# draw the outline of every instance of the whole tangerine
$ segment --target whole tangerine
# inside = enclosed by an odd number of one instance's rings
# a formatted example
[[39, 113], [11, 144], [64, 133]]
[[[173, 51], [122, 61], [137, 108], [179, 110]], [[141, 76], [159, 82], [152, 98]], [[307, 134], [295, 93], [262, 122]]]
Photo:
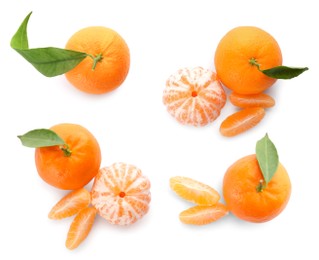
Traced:
[[261, 70], [271, 68], [282, 65], [282, 55], [281, 50], [276, 40], [267, 32], [259, 28], [252, 26], [240, 26], [229, 31], [220, 41], [215, 52], [215, 59], [214, 59], [216, 71], [219, 78], [224, 85], [235, 92], [241, 94], [255, 94], [260, 93], [272, 86], [276, 81], [276, 79], [267, 76], [258, 70], [258, 65]]
[[66, 49], [87, 53], [88, 55], [85, 59], [74, 68], [66, 73], [65, 76], [70, 83], [82, 91], [93, 94], [100, 94], [109, 92], [120, 86], [126, 78], [129, 71], [130, 63], [130, 54], [128, 46], [123, 38], [115, 31], [109, 28], [98, 26], [94, 26], [85, 28], [75, 33], [68, 41], [66, 45]]
[[85, 128], [76, 124], [69, 124], [65, 123], [56, 125], [50, 128], [53, 131], [64, 140], [66, 144], [61, 146], [59, 145], [46, 147], [36, 148], [35, 153], [35, 161], [37, 170], [40, 177], [49, 184], [57, 188], [67, 190], [73, 190], [81, 188], [90, 182], [98, 173], [101, 161], [101, 153], [99, 144], [93, 135]]
[[279, 215], [285, 208], [289, 200], [291, 192], [291, 184], [290, 179], [286, 170], [280, 162], [276, 172], [266, 187], [263, 185], [264, 179], [257, 160], [256, 155], [248, 155], [248, 156], [241, 158], [228, 168], [224, 176], [223, 183], [223, 195], [227, 206], [232, 213], [237, 217], [243, 220], [256, 223], [269, 221]]

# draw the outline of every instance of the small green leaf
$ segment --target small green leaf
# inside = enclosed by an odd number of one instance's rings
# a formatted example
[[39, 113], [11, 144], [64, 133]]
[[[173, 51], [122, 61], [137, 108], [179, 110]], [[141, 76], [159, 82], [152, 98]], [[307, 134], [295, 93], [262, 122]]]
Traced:
[[29, 49], [28, 44], [27, 29], [27, 25], [32, 12], [30, 12], [24, 20], [15, 34], [12, 38], [10, 43], [12, 48], [23, 49]]
[[275, 146], [269, 138], [267, 134], [262, 139], [257, 142], [256, 147], [256, 156], [265, 181], [265, 186], [268, 184], [277, 170], [279, 163], [278, 154]]
[[263, 73], [269, 77], [279, 79], [291, 79], [298, 76], [304, 72], [308, 70], [308, 68], [306, 67], [302, 68], [292, 67], [282, 66], [278, 66], [276, 67], [264, 70], [259, 70]]
[[72, 69], [76, 66], [85, 58], [90, 55], [86, 54], [86, 53], [63, 49], [50, 47], [44, 48], [39, 48], [29, 49], [28, 43], [27, 28], [28, 22], [32, 12], [30, 12], [24, 20], [15, 34], [12, 38], [10, 43], [11, 47], [15, 50], [21, 55], [39, 71], [39, 72], [48, 77], [52, 77], [63, 74]]
[[18, 136], [24, 146], [25, 146], [33, 148], [45, 147], [59, 145], [65, 145], [65, 144], [64, 140], [60, 137], [53, 131], [49, 129], [36, 129], [23, 134], [25, 135]]

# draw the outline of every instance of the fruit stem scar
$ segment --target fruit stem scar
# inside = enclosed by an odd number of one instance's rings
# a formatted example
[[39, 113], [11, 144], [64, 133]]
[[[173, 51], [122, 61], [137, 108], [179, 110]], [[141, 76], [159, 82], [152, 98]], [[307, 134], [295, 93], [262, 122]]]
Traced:
[[256, 190], [258, 193], [263, 191], [266, 187], [266, 183], [264, 183], [264, 180], [260, 180], [259, 184], [257, 185]]
[[99, 54], [95, 56], [94, 56], [90, 54], [87, 55], [93, 59], [93, 63], [92, 70], [94, 71], [97, 64], [99, 62], [103, 59], [101, 52], [100, 54]]
[[71, 148], [66, 144], [62, 145], [61, 144], [60, 148], [63, 152], [65, 157], [70, 157], [72, 153], [73, 152], [69, 149]]
[[250, 58], [249, 63], [250, 65], [255, 66], [257, 67], [260, 72], [260, 65], [255, 58]]
[[126, 193], [125, 195], [125, 192], [121, 191], [119, 194], [119, 198], [120, 196], [121, 198], [125, 197]]

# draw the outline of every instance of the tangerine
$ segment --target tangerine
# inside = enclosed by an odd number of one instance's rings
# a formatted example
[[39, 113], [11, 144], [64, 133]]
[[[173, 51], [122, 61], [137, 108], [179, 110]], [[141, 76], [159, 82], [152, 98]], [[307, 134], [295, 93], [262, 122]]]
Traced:
[[178, 121], [183, 124], [187, 124], [195, 126], [203, 126], [215, 120], [220, 114], [221, 109], [223, 108], [226, 102], [226, 95], [219, 81], [218, 81], [215, 73], [201, 67], [197, 67], [192, 69], [188, 68], [184, 68], [179, 70], [174, 74], [169, 77], [166, 83], [166, 87], [163, 94], [163, 102], [167, 107], [168, 112]]
[[93, 94], [102, 94], [113, 90], [121, 85], [126, 78], [129, 71], [130, 63], [130, 54], [129, 49], [124, 39], [115, 31], [109, 28], [98, 26], [93, 27], [87, 27], [75, 33], [68, 41], [66, 45], [66, 49], [87, 53], [89, 56], [87, 57], [73, 69], [64, 74], [68, 81], [77, 88], [85, 92]]
[[259, 28], [251, 26], [240, 26], [229, 31], [220, 41], [215, 52], [215, 66], [218, 77], [225, 86], [239, 94], [255, 94], [260, 93], [272, 86], [277, 80], [264, 75], [258, 68], [263, 69], [267, 69], [282, 65], [282, 56], [280, 48], [275, 38], [265, 31]]
[[229, 210], [237, 217], [243, 220], [260, 223], [271, 220], [280, 214], [286, 206], [289, 200], [291, 192], [291, 184], [290, 179], [286, 170], [280, 162], [277, 170], [270, 181], [266, 186], [260, 185], [264, 183], [264, 179], [255, 154], [241, 158], [229, 167], [224, 176], [223, 183], [223, 193], [224, 199]]
[[150, 191], [150, 182], [147, 177], [143, 176], [141, 170], [132, 165], [123, 163], [115, 163], [109, 167], [101, 168], [95, 178], [91, 192], [92, 204], [97, 210], [98, 214], [108, 221], [109, 223], [119, 225], [128, 225], [132, 224], [145, 215], [148, 211], [151, 198]]
[[67, 190], [75, 190], [83, 187], [92, 180], [98, 172], [101, 161], [101, 153], [99, 144], [93, 135], [85, 128], [76, 124], [69, 124], [65, 123], [56, 125], [50, 128], [53, 131], [63, 139], [66, 144], [61, 146], [59, 145], [47, 147], [36, 148], [35, 153], [35, 161], [37, 170], [40, 177], [49, 184], [57, 188]]

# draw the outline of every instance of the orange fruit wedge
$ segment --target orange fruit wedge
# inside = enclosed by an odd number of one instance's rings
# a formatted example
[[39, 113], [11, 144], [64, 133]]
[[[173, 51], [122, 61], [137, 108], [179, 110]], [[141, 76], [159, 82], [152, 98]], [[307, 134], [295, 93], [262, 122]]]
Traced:
[[215, 204], [217, 205], [209, 206], [195, 206], [188, 209], [180, 213], [179, 217], [181, 222], [185, 224], [200, 225], [205, 225], [213, 222], [219, 219], [228, 214], [228, 210], [226, 206], [220, 203]]
[[272, 97], [268, 95], [263, 93], [247, 95], [235, 93], [236, 92], [232, 92], [229, 96], [229, 99], [231, 103], [235, 106], [243, 108], [252, 107], [258, 107], [269, 108], [274, 106], [275, 105], [275, 101]]
[[71, 224], [70, 228], [68, 232], [66, 242], [65, 244], [67, 248], [71, 250], [77, 248], [81, 243], [88, 235], [94, 223], [95, 217], [97, 212], [95, 208], [91, 207], [87, 207], [87, 208], [82, 209], [76, 216]]
[[220, 129], [220, 133], [224, 136], [230, 137], [235, 136], [248, 130], [252, 128], [258, 124], [263, 118], [265, 116], [265, 112], [264, 108], [260, 107], [253, 107], [249, 108], [245, 108], [231, 115], [224, 120], [221, 124]]
[[215, 205], [219, 201], [220, 197], [219, 193], [214, 189], [211, 187], [207, 185], [187, 177], [175, 176], [177, 177], [172, 177], [170, 180], [170, 185], [171, 189], [181, 197], [184, 199], [194, 203], [198, 205]]
[[51, 219], [61, 219], [72, 216], [76, 214], [84, 208], [88, 207], [90, 203], [90, 193], [85, 188], [81, 188], [81, 189], [76, 190], [69, 193], [60, 200], [51, 210], [47, 216]]

